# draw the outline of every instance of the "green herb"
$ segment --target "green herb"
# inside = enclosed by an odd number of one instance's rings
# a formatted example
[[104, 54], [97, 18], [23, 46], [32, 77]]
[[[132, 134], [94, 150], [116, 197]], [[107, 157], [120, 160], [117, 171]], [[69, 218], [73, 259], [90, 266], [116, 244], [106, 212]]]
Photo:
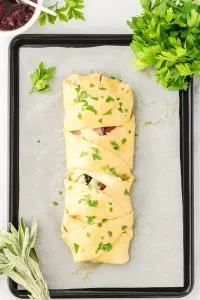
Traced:
[[74, 243], [74, 250], [76, 254], [78, 253], [79, 249], [79, 245], [76, 243]]
[[124, 109], [125, 112], [128, 113], [128, 109]]
[[98, 223], [98, 227], [102, 227], [102, 223]]
[[125, 144], [127, 142], [127, 138], [123, 138], [122, 140], [122, 144]]
[[112, 233], [113, 232], [109, 231], [108, 232], [109, 237], [112, 237]]
[[121, 99], [118, 97], [117, 100], [118, 101]]
[[106, 88], [104, 87], [99, 87], [100, 90], [106, 90]]
[[56, 206], [58, 206], [59, 203], [57, 201], [53, 201], [53, 205]]
[[112, 249], [112, 244], [111, 243], [107, 243], [103, 244], [103, 242], [100, 242], [95, 252], [96, 252], [96, 254], [100, 251], [111, 251]]
[[111, 206], [109, 209], [110, 212], [113, 212], [113, 208]]
[[127, 229], [127, 227], [128, 226], [124, 225], [121, 227], [122, 231], [123, 231]]
[[112, 202], [109, 202], [109, 205], [112, 205]]
[[64, 193], [61, 191], [59, 191], [59, 195], [62, 195]]
[[68, 185], [68, 190], [71, 190], [72, 189], [72, 185], [70, 185], [69, 187]]
[[36, 69], [30, 76], [30, 78], [32, 85], [31, 90], [30, 88], [30, 93], [35, 92], [46, 92], [50, 90], [49, 80], [50, 82], [54, 77], [56, 69], [57, 68], [53, 66], [53, 67], [46, 68], [43, 62], [41, 62]]
[[126, 189], [125, 188], [124, 195], [129, 196], [130, 196], [130, 192]]
[[101, 119], [98, 120], [99, 123], [102, 123], [103, 121], [102, 117]]
[[118, 146], [117, 142], [113, 141], [111, 141], [111, 145], [112, 145], [114, 150], [119, 150], [119, 144]]
[[91, 96], [91, 100], [92, 99], [96, 101], [100, 98], [94, 96]]
[[115, 176], [117, 176], [116, 171], [116, 169], [112, 167], [111, 167], [108, 165], [104, 166], [101, 168], [107, 173], [109, 173]]
[[89, 239], [91, 236], [91, 235], [88, 231], [87, 234], [86, 234]]
[[128, 174], [125, 173], [119, 176], [123, 179], [121, 180], [125, 181], [129, 179], [129, 178]]
[[90, 88], [93, 88], [95, 85], [92, 83], [90, 83]]
[[102, 160], [102, 159], [99, 149], [94, 147], [91, 147], [91, 149], [92, 149], [94, 153], [92, 154], [93, 160]]
[[88, 194], [83, 197], [85, 198], [81, 198], [78, 203], [82, 203], [83, 202], [92, 207], [98, 207], [98, 200], [92, 200], [92, 196], [89, 194]]
[[122, 101], [121, 103], [120, 101], [119, 106], [118, 108], [119, 112], [123, 113], [122, 105]]
[[112, 102], [116, 101], [115, 100], [113, 97], [109, 96], [108, 95], [105, 101], [108, 103]]
[[131, 130], [129, 130], [128, 132], [130, 135], [131, 131]]
[[[76, 89], [77, 93], [77, 97], [72, 101], [76, 104], [80, 104], [81, 106], [81, 110], [83, 111], [88, 110], [94, 113], [94, 114], [98, 114], [97, 113], [96, 109], [91, 105], [89, 104], [88, 103], [87, 99], [90, 97], [91, 99], [91, 95], [89, 94], [85, 91], [81, 91], [80, 88], [81, 87], [77, 87]], [[82, 114], [81, 117], [82, 119]]]
[[28, 227], [22, 218], [19, 223], [19, 227], [18, 231], [12, 224], [9, 224], [10, 233], [0, 231], [0, 275], [7, 275], [14, 281], [18, 284], [22, 286], [31, 294], [30, 298], [40, 300], [50, 300], [50, 298], [47, 283], [44, 279], [42, 274], [40, 270], [40, 265], [36, 251], [34, 247], [35, 247], [36, 238], [37, 238], [38, 225], [36, 221], [32, 222], [31, 228]]
[[41, 26], [45, 25], [47, 21], [51, 24], [54, 24], [58, 18], [61, 22], [68, 22], [72, 19], [81, 20], [85, 20], [84, 14], [82, 11], [84, 8], [84, 0], [64, 0], [64, 5], [60, 7], [58, 7], [58, 1], [54, 4], [49, 6], [48, 8], [53, 11], [57, 14], [57, 16], [53, 16], [47, 13], [43, 12], [41, 12], [40, 16], [38, 20], [38, 21]]
[[106, 223], [108, 220], [109, 219], [104, 219], [106, 218], [102, 219], [102, 223]]
[[129, 21], [128, 24], [134, 32], [131, 47], [136, 57], [137, 58], [132, 60], [133, 66], [138, 70], [142, 70], [151, 66], [153, 66], [157, 80], [162, 86], [171, 90], [187, 90], [189, 79], [194, 75], [200, 73], [200, 5], [197, 1], [191, 0], [182, 0], [178, 1], [174, 0], [140, 0], [143, 7], [143, 13]]
[[83, 117], [81, 113], [79, 111], [78, 118], [80, 119], [84, 118]]
[[105, 115], [111, 115], [112, 113], [112, 109], [110, 109], [104, 113], [102, 114]]
[[144, 121], [144, 124], [145, 126], [153, 124], [153, 122], [151, 121]]
[[93, 216], [88, 216], [86, 217], [87, 219], [88, 224], [92, 225], [94, 221], [94, 219], [97, 217]]
[[82, 151], [79, 157], [81, 158], [87, 156], [88, 154], [88, 152]]

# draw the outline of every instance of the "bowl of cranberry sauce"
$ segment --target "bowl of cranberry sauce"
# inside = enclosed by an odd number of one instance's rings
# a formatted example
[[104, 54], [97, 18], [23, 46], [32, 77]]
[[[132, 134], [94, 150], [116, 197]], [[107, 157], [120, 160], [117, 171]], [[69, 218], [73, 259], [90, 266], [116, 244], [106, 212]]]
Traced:
[[[0, 36], [3, 35], [15, 35], [21, 33], [25, 31], [33, 25], [39, 16], [40, 12], [40, 9], [36, 9], [28, 5], [22, 3], [24, 1], [18, 2], [15, 0], [0, 0]], [[32, 0], [33, 2], [37, 2], [38, 4], [42, 5], [43, 0]]]

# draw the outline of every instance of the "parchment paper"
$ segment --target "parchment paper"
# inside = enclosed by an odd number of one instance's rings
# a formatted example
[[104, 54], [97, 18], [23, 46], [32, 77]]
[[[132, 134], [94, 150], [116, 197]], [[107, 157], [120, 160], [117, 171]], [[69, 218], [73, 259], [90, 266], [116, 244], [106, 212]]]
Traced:
[[[51, 289], [83, 288], [98, 287], [150, 287], [183, 286], [182, 206], [179, 149], [178, 93], [168, 92], [156, 84], [150, 72], [140, 73], [133, 70], [130, 62], [132, 54], [129, 47], [104, 46], [92, 48], [21, 48], [20, 53], [20, 215], [29, 221], [33, 216], [39, 221], [39, 235], [37, 247], [41, 261], [42, 269]], [[62, 129], [64, 114], [62, 99], [62, 82], [64, 78], [72, 73], [87, 74], [96, 71], [117, 77], [131, 84], [134, 90], [135, 98], [137, 127], [136, 132], [136, 151], [134, 172], [136, 179], [133, 191], [133, 202], [137, 217], [135, 237], [131, 245], [130, 251], [131, 257], [129, 263], [125, 265], [112, 265], [74, 264], [70, 253], [60, 236], [60, 227], [63, 216], [64, 198], [59, 192], [64, 191], [63, 182], [66, 173], [65, 160], [65, 147]], [[45, 94], [34, 93], [29, 95], [30, 82], [29, 76], [42, 60], [49, 66], [57, 66], [56, 78], [52, 85], [52, 91]], [[52, 201], [58, 201], [59, 205], [55, 207]]]

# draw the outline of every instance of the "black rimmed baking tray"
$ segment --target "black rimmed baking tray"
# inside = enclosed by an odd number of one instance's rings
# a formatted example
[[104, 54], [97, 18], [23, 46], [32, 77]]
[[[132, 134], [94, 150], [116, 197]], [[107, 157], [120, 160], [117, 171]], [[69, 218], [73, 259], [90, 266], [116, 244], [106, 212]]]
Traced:
[[[193, 284], [193, 227], [193, 129], [193, 88], [191, 81], [188, 91], [180, 91], [180, 104], [179, 108], [180, 124], [180, 160], [181, 166], [182, 188], [183, 220], [183, 265], [184, 283], [183, 287], [172, 287], [118, 288], [98, 288], [84, 289], [52, 290], [50, 292], [52, 298], [121, 298], [148, 297], [152, 298], [159, 297], [178, 297], [187, 295], [191, 291]], [[19, 51], [21, 47], [87, 47], [91, 47], [107, 45], [124, 46], [129, 46], [131, 39], [131, 35], [24, 35], [14, 38], [10, 45], [10, 183], [9, 188], [10, 192], [9, 201], [9, 221], [18, 226], [19, 198], [19, 106], [20, 101], [19, 96]], [[13, 294], [20, 298], [27, 298], [27, 292], [18, 289], [17, 285], [11, 280], [9, 280], [9, 286]]]

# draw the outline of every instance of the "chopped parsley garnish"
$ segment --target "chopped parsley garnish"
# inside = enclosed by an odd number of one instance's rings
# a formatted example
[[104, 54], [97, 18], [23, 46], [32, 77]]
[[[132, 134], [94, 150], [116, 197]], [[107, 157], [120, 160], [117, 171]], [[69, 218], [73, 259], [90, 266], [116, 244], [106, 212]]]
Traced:
[[78, 88], [77, 86], [77, 88], [74, 89], [76, 90], [78, 95], [77, 96], [73, 101], [75, 104], [80, 104], [81, 106], [82, 111], [88, 110], [94, 113], [94, 114], [98, 114], [97, 113], [96, 109], [91, 105], [87, 103], [89, 102], [86, 100], [90, 97], [91, 99], [91, 95], [85, 91], [81, 91], [79, 86]]
[[93, 149], [93, 155], [92, 153], [93, 160], [102, 160], [102, 159], [99, 149], [94, 147], [91, 147], [92, 151]]
[[113, 212], [113, 208], [111, 206], [109, 209], [110, 212]]
[[102, 123], [103, 121], [102, 117], [101, 119], [98, 120], [99, 123]]
[[85, 195], [84, 198], [81, 198], [78, 203], [79, 203], [79, 204], [83, 202], [88, 205], [92, 207], [98, 207], [98, 200], [93, 200], [91, 195], [89, 194]]
[[129, 196], [130, 196], [130, 192], [126, 189], [125, 188], [124, 195]]
[[61, 191], [59, 191], [59, 195], [62, 195], [64, 193]]
[[112, 202], [109, 202], [109, 205], [112, 205]]
[[121, 142], [123, 143], [121, 144], [125, 144], [127, 142], [127, 138], [123, 138]]
[[128, 109], [124, 109], [125, 112], [128, 113]]
[[57, 201], [53, 201], [53, 205], [56, 206], [58, 206], [59, 203]]
[[96, 101], [100, 98], [94, 96], [91, 96], [91, 100], [92, 99]]
[[87, 234], [86, 234], [89, 239], [91, 236], [91, 235], [88, 231]]
[[98, 227], [103, 227], [101, 226], [109, 220], [107, 219], [102, 219], [102, 221], [98, 223]]
[[128, 132], [130, 135], [131, 131], [131, 130], [129, 130]]
[[112, 113], [112, 109], [110, 109], [104, 113], [102, 114], [105, 115], [111, 115]]
[[106, 90], [106, 88], [102, 86], [103, 87], [99, 87], [100, 90]]
[[115, 100], [113, 97], [109, 96], [108, 95], [105, 101], [108, 103], [112, 102], [116, 101]]
[[92, 83], [90, 83], [90, 88], [93, 88], [95, 85]]
[[124, 225], [121, 227], [122, 231], [126, 230], [128, 227], [125, 225]]
[[119, 146], [116, 141], [112, 141], [110, 142], [113, 147], [114, 150], [119, 150], [120, 147]]
[[119, 107], [118, 108], [119, 112], [123, 113], [122, 104], [122, 102], [119, 102]]
[[102, 223], [98, 223], [98, 227], [102, 227]]
[[76, 254], [78, 253], [79, 249], [79, 245], [76, 243], [74, 243], [74, 250]]
[[103, 242], [100, 242], [95, 252], [96, 252], [96, 254], [100, 251], [111, 251], [112, 249], [112, 244], [111, 243], [107, 243], [103, 244]]
[[118, 97], [117, 100], [118, 101], [121, 99]]
[[94, 219], [97, 217], [93, 216], [88, 216], [86, 217], [87, 219], [88, 224], [92, 225], [94, 221]]
[[123, 179], [121, 180], [125, 181], [129, 179], [129, 178], [128, 174], [125, 173], [119, 176]]
[[104, 165], [102, 169], [107, 173], [109, 173], [115, 176], [117, 176], [116, 171], [116, 169], [112, 167], [111, 167], [108, 165], [105, 166]]
[[87, 156], [88, 154], [88, 152], [82, 151], [79, 157], [81, 158]]
[[109, 238], [110, 237], [112, 237], [112, 231], [108, 231]]
[[68, 185], [68, 190], [71, 190], [72, 189], [72, 185], [70, 185], [69, 187]]
[[80, 119], [84, 118], [83, 117], [81, 113], [79, 111], [78, 118]]
[[104, 223], [108, 221], [108, 219], [104, 219], [106, 218], [102, 219], [102, 223]]

